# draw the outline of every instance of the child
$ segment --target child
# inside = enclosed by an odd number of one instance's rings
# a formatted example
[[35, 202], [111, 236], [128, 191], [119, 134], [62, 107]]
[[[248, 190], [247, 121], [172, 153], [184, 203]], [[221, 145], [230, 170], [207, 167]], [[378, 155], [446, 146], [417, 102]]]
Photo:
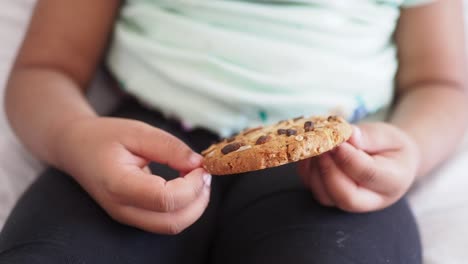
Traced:
[[[404, 196], [415, 180], [427, 174], [452, 153], [468, 125], [461, 1], [386, 0], [234, 1], [155, 0], [101, 1], [39, 0], [28, 32], [10, 77], [6, 95], [6, 108], [11, 125], [24, 144], [39, 158], [54, 167], [44, 172], [19, 201], [5, 226], [0, 239], [0, 263], [421, 263], [421, 248], [416, 224]], [[339, 113], [354, 122], [392, 103], [392, 109], [387, 122], [371, 122], [355, 126], [352, 138], [332, 152], [299, 163], [286, 166], [238, 175], [212, 178], [201, 166], [200, 152], [213, 141], [246, 127], [301, 115]], [[126, 99], [111, 117], [98, 117], [83, 95], [104, 53], [109, 68], [122, 87], [147, 107], [132, 99]], [[166, 168], [165, 164], [178, 172], [179, 177]]]

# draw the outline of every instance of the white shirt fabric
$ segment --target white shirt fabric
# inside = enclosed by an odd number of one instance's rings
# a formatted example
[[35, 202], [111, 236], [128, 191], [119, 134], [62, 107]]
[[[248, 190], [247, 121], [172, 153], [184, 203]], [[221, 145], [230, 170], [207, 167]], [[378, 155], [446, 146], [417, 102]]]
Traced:
[[392, 38], [401, 8], [423, 3], [428, 0], [320, 0], [284, 1], [196, 0], [128, 0], [124, 6], [116, 28], [108, 60], [110, 68], [125, 90], [167, 115], [179, 119], [188, 127], [202, 127], [215, 132], [222, 136], [227, 136], [246, 127], [269, 123], [301, 115], [326, 114], [340, 114], [353, 122], [389, 104], [392, 100], [394, 76], [397, 68], [396, 47]]

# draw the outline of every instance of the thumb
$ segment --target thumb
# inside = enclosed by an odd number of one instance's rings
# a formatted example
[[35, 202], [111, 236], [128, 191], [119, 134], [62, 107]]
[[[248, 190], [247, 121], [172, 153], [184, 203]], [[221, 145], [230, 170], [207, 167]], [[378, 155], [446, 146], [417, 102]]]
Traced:
[[381, 122], [376, 123], [364, 123], [357, 126], [353, 126], [353, 131], [352, 135], [348, 141], [351, 145], [368, 153], [369, 154], [376, 154], [382, 152], [397, 150], [402, 147], [400, 131], [395, 127], [391, 125]]
[[130, 139], [124, 142], [125, 147], [131, 152], [142, 157], [142, 158], [160, 163], [165, 164], [174, 169], [183, 172], [187, 172], [199, 167], [200, 167], [202, 160], [202, 156], [195, 152], [183, 142], [174, 136], [164, 131], [146, 124], [142, 124], [140, 128], [134, 131]]

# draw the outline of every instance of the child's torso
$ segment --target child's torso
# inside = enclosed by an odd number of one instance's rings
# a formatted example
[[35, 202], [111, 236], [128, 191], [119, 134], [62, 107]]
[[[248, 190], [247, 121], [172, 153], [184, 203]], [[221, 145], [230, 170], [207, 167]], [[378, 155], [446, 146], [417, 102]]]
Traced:
[[110, 68], [128, 91], [165, 113], [181, 119], [189, 126], [200, 126], [216, 132], [224, 136], [246, 127], [299, 115], [338, 113], [350, 119], [356, 119], [389, 103], [392, 98], [393, 80], [397, 66], [396, 51], [392, 38], [403, 0], [333, 0], [271, 1], [253, 0], [248, 1], [208, 0], [129, 0], [123, 10], [117, 28], [109, 59]]

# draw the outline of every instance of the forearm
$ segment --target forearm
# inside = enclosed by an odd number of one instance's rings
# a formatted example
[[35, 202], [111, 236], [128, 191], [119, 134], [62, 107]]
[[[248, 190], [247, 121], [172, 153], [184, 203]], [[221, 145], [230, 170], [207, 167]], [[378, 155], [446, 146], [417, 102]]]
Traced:
[[65, 127], [71, 122], [80, 118], [92, 117], [96, 115], [87, 102], [82, 92], [74, 81], [65, 74], [49, 68], [31, 67], [26, 68], [18, 68], [13, 71], [7, 87], [5, 98], [6, 111], [11, 126], [16, 134], [28, 149], [40, 159], [54, 166], [58, 166], [59, 161], [56, 152], [58, 141], [62, 134], [66, 132]]
[[443, 161], [453, 152], [465, 133], [468, 123], [468, 98], [464, 88], [453, 84], [448, 83], [446, 84], [428, 84], [412, 89], [408, 89], [397, 98], [395, 109], [390, 118], [390, 122], [399, 127], [404, 131], [415, 141], [420, 154], [420, 162], [417, 176], [420, 177], [426, 175], [434, 168]]

